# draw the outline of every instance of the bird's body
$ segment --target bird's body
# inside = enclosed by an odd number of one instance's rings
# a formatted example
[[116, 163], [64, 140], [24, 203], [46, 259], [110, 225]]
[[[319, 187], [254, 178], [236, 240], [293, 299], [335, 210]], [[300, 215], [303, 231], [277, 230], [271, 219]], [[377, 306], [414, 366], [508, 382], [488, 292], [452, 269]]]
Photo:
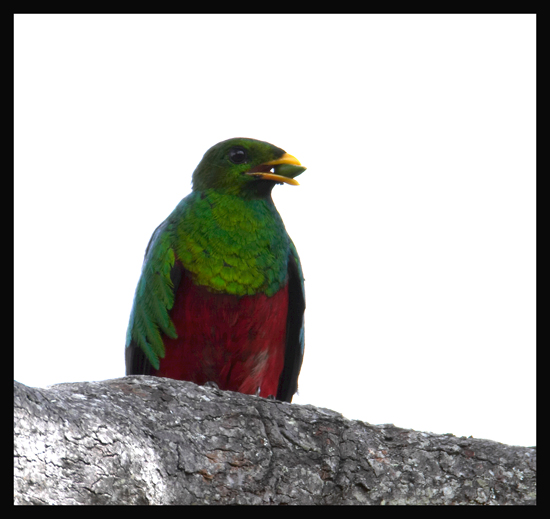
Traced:
[[181, 201], [173, 212], [155, 231], [148, 246], [129, 324], [126, 347], [126, 374], [150, 374], [200, 383], [213, 382], [224, 389], [290, 401], [295, 392], [303, 354], [303, 316], [304, 306], [303, 277], [298, 256], [271, 198], [271, 189], [277, 182], [296, 183], [292, 178], [304, 170], [296, 159], [270, 144], [249, 139], [232, 139], [218, 144], [208, 151], [193, 175], [193, 192]]

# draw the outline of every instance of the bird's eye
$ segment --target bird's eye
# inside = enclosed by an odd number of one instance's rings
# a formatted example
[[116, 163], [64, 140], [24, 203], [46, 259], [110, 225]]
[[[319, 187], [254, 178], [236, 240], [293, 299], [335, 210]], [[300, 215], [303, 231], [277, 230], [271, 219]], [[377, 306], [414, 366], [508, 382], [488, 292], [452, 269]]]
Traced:
[[241, 164], [246, 162], [248, 158], [247, 155], [246, 150], [241, 147], [235, 147], [230, 149], [229, 154], [229, 159], [235, 164]]

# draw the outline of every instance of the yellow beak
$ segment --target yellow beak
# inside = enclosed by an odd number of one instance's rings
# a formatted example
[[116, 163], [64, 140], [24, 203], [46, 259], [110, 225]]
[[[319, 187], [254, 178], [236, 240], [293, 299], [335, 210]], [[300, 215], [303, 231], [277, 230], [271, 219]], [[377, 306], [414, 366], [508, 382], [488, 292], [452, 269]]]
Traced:
[[264, 163], [264, 165], [271, 165], [288, 164], [300, 166], [301, 164], [298, 160], [298, 159], [291, 155], [287, 153], [283, 155], [278, 159]]
[[[247, 174], [258, 178], [270, 180], [277, 182], [286, 183], [292, 185], [300, 185], [295, 179], [287, 177], [266, 171], [251, 171], [246, 173]], [[261, 167], [268, 167], [285, 164], [300, 166], [302, 164], [295, 157], [285, 152], [280, 158], [262, 164]]]

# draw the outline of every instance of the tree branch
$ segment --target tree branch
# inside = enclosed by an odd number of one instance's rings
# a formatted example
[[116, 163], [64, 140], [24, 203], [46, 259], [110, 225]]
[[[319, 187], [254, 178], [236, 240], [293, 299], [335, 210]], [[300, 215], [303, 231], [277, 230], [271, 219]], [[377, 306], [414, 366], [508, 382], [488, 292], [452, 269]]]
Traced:
[[61, 384], [45, 389], [31, 388], [15, 382], [15, 479], [14, 500], [16, 504], [457, 504], [535, 504], [536, 449], [508, 446], [492, 441], [419, 432], [388, 425], [374, 425], [348, 420], [331, 410], [285, 403], [199, 386], [192, 383], [146, 376], [132, 376], [107, 381]]

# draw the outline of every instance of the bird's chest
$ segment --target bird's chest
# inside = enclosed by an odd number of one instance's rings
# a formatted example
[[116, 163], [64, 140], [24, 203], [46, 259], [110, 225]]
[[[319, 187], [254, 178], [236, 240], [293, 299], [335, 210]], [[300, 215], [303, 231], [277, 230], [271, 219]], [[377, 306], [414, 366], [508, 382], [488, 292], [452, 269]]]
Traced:
[[246, 201], [236, 197], [214, 195], [202, 197], [198, 196], [189, 206], [176, 228], [176, 255], [186, 269], [192, 274], [194, 283], [203, 286], [216, 293], [223, 293], [241, 296], [262, 293], [270, 296], [277, 292], [286, 282], [289, 251], [289, 239], [280, 216], [271, 201], [261, 200]]
[[253, 394], [258, 391], [261, 396], [276, 396], [279, 380], [284, 364], [288, 306], [288, 285], [269, 297], [264, 294], [239, 297], [227, 294], [214, 293], [194, 284], [189, 273], [185, 273], [178, 288], [171, 314], [177, 333], [177, 338], [164, 337], [165, 356], [160, 363], [160, 369], [155, 371], [156, 375], [203, 384], [209, 381], [216, 382], [221, 389]]

